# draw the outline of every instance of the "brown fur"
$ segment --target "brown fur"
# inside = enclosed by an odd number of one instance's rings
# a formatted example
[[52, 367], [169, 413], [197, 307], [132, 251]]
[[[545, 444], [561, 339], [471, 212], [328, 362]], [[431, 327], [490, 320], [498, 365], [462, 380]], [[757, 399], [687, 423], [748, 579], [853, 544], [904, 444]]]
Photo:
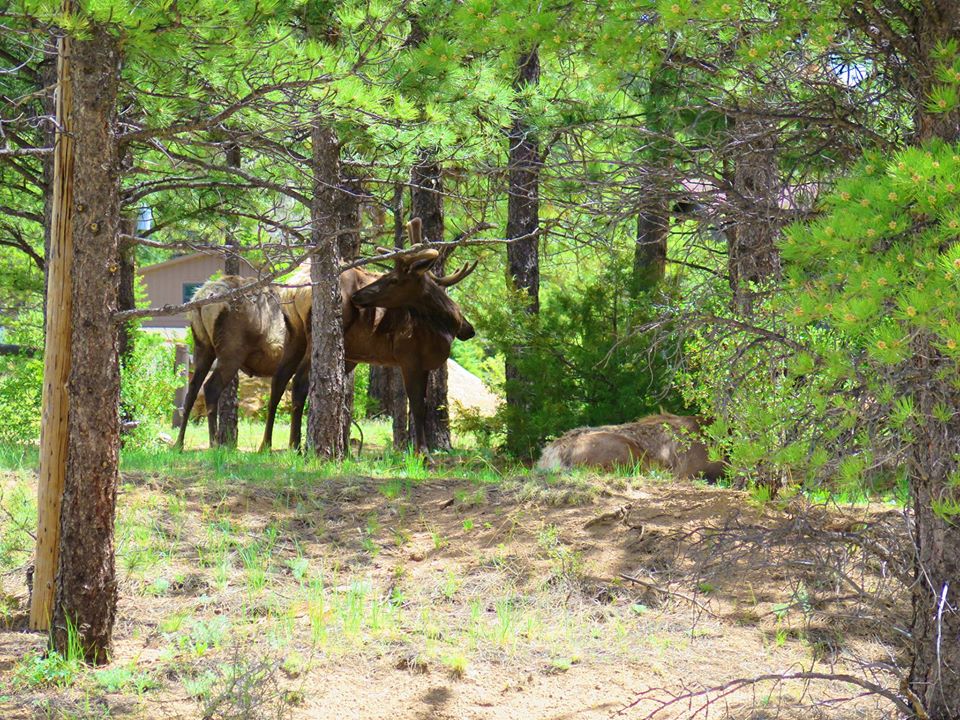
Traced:
[[[205, 402], [211, 446], [215, 442], [218, 401], [223, 388], [242, 370], [250, 376], [269, 377], [275, 373], [282, 355], [286, 333], [279, 299], [273, 287], [260, 288], [230, 302], [214, 302], [187, 313], [194, 340], [194, 360], [195, 368], [184, 403], [184, 412], [175, 447], [182, 447], [190, 412], [202, 386]], [[210, 298], [229, 292], [249, 283], [249, 279], [232, 275], [204, 283], [194, 294], [194, 300]]]
[[724, 469], [723, 462], [710, 462], [707, 447], [701, 439], [700, 421], [693, 417], [662, 414], [643, 418], [635, 422], [621, 425], [577, 428], [568, 432], [545, 447], [536, 467], [542, 470], [587, 466], [611, 469], [617, 466], [628, 466], [639, 463], [644, 467], [660, 467], [670, 471], [683, 479], [701, 474], [712, 481], [722, 476]]
[[[348, 269], [339, 275], [347, 373], [360, 363], [398, 367], [401, 371], [413, 419], [412, 433], [418, 450], [426, 450], [425, 419], [425, 396], [428, 372], [444, 365], [449, 357], [453, 339], [470, 339], [476, 332], [444, 289], [468, 275], [472, 266], [445, 278], [436, 278], [428, 272], [440, 253], [426, 247], [414, 255], [396, 258], [394, 270], [383, 274], [371, 273], [359, 268]], [[281, 303], [287, 318], [287, 338], [282, 358], [274, 378], [261, 451], [270, 448], [276, 407], [291, 377], [294, 381], [291, 423], [291, 447], [299, 447], [303, 408], [309, 381], [310, 351], [310, 314], [312, 303], [309, 268], [303, 268], [280, 292]], [[419, 221], [413, 221], [408, 225], [414, 245], [419, 238]]]

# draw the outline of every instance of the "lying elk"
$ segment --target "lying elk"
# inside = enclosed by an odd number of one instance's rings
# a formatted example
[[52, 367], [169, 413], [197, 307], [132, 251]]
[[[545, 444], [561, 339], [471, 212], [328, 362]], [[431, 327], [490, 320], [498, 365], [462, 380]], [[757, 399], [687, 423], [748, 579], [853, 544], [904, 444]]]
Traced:
[[643, 418], [635, 422], [621, 425], [577, 428], [568, 432], [545, 447], [536, 465], [537, 469], [546, 470], [579, 466], [589, 466], [609, 469], [641, 463], [644, 467], [657, 466], [670, 471], [683, 479], [701, 474], [711, 481], [719, 479], [724, 474], [724, 462], [710, 461], [707, 448], [702, 439], [700, 423], [695, 417], [662, 414]]
[[[424, 248], [417, 252], [395, 258], [395, 269], [383, 274], [371, 273], [359, 268], [348, 269], [340, 274], [346, 369], [350, 373], [359, 362], [400, 368], [413, 419], [413, 433], [417, 452], [427, 449], [425, 426], [426, 406], [425, 400], [428, 372], [444, 365], [449, 357], [453, 339], [467, 340], [475, 336], [475, 330], [444, 290], [466, 278], [476, 267], [476, 261], [449, 275], [437, 278], [429, 271], [440, 255], [436, 249]], [[262, 450], [270, 449], [276, 409], [290, 379], [294, 377], [291, 423], [291, 447], [299, 447], [303, 411], [309, 383], [311, 308], [310, 283], [303, 277], [302, 285], [281, 293], [287, 325], [286, 346], [273, 381]], [[416, 218], [407, 225], [413, 246], [421, 243], [421, 221]], [[382, 254], [393, 251], [378, 247]]]
[[[178, 437], [174, 446], [182, 449], [188, 421], [199, 391], [203, 388], [211, 447], [215, 444], [217, 432], [217, 415], [218, 401], [223, 389], [231, 382], [240, 369], [252, 376], [273, 377], [282, 357], [286, 334], [281, 302], [275, 289], [263, 286], [229, 302], [215, 302], [190, 311], [188, 315], [194, 340], [194, 372], [188, 387]], [[221, 279], [206, 281], [193, 296], [194, 300], [208, 299], [229, 292], [249, 283], [249, 278], [226, 276]]]

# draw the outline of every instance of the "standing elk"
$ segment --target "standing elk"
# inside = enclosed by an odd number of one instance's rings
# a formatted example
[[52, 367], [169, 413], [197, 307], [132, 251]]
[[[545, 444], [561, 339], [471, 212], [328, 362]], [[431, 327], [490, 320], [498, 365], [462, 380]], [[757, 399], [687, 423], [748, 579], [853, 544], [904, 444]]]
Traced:
[[[261, 287], [244, 296], [225, 302], [215, 302], [190, 311], [188, 315], [194, 340], [195, 367], [185, 399], [180, 428], [174, 447], [182, 449], [190, 415], [201, 387], [204, 393], [211, 447], [216, 442], [218, 400], [223, 390], [241, 369], [250, 376], [273, 377], [280, 362], [285, 344], [284, 316], [279, 296], [273, 287]], [[226, 276], [203, 284], [193, 296], [194, 301], [211, 298], [234, 290], [248, 283], [249, 279], [236, 276]]]
[[[416, 252], [396, 258], [394, 269], [384, 274], [371, 273], [359, 268], [348, 269], [340, 274], [346, 371], [350, 373], [359, 362], [400, 368], [412, 415], [416, 451], [423, 452], [427, 449], [425, 426], [426, 406], [425, 401], [428, 373], [446, 364], [454, 339], [469, 340], [476, 332], [444, 289], [461, 281], [476, 269], [476, 261], [449, 275], [437, 278], [429, 271], [439, 257], [437, 249], [423, 248]], [[291, 422], [291, 448], [300, 446], [300, 429], [309, 380], [312, 295], [307, 274], [302, 273], [299, 282], [294, 278], [289, 288], [279, 291], [286, 321], [286, 343], [273, 381], [265, 431], [261, 451], [271, 448], [276, 409], [290, 379], [294, 377]], [[421, 221], [416, 217], [407, 226], [413, 247], [421, 243]], [[393, 252], [380, 247], [382, 253]]]
[[724, 473], [724, 462], [710, 461], [707, 448], [702, 439], [700, 421], [694, 417], [663, 414], [643, 418], [635, 422], [621, 425], [576, 428], [545, 446], [535, 468], [542, 470], [588, 466], [610, 469], [641, 463], [644, 467], [657, 466], [672, 472], [682, 479], [702, 474], [710, 482], [719, 479]]

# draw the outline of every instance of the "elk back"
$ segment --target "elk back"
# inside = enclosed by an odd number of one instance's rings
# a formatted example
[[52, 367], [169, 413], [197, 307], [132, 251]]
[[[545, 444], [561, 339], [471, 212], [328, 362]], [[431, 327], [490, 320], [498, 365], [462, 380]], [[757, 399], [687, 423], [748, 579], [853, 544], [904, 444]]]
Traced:
[[[273, 376], [282, 354], [285, 332], [279, 301], [274, 290], [268, 287], [262, 287], [229, 301], [211, 303], [189, 312], [188, 317], [195, 342], [214, 348], [217, 358], [236, 357], [240, 368], [250, 376]], [[205, 282], [192, 297], [195, 301], [230, 292], [249, 283], [249, 279], [236, 276], [226, 276]]]

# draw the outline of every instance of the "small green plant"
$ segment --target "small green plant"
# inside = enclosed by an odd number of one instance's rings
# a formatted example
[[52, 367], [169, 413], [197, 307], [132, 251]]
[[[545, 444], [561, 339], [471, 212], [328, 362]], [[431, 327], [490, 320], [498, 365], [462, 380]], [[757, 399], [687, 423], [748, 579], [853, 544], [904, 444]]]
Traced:
[[17, 685], [32, 687], [67, 687], [73, 684], [82, 668], [82, 663], [77, 659], [69, 660], [56, 651], [50, 651], [46, 654], [38, 653], [31, 653], [24, 657], [16, 666], [13, 676], [13, 682]]
[[440, 661], [449, 671], [452, 676], [456, 678], [462, 678], [466, 673], [469, 663], [466, 655], [455, 653], [444, 656]]

